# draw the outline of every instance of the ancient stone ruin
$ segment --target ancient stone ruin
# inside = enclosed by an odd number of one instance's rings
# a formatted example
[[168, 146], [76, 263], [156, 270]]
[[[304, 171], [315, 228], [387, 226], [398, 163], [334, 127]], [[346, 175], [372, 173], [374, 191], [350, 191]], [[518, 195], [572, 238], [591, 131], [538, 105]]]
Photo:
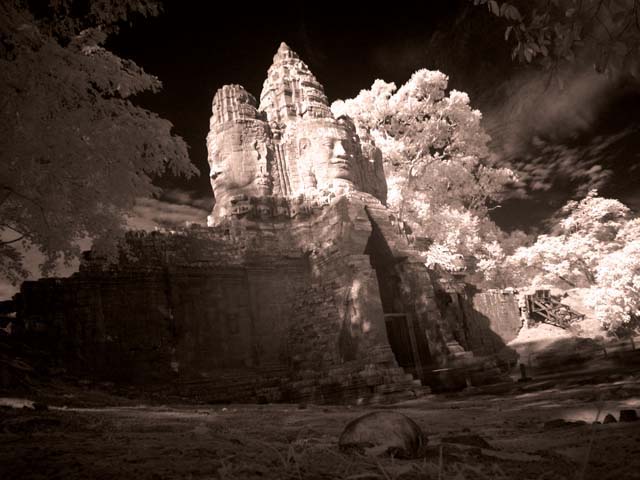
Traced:
[[[215, 204], [206, 227], [193, 227], [175, 232], [129, 232], [118, 263], [110, 265], [90, 252], [85, 255], [79, 272], [66, 279], [47, 279], [25, 283], [16, 299], [18, 314], [29, 332], [47, 336], [69, 368], [105, 378], [149, 385], [210, 401], [309, 401], [322, 402], [383, 400], [418, 394], [428, 385], [443, 385], [442, 372], [454, 372], [504, 348], [483, 314], [476, 313], [461, 280], [427, 269], [418, 251], [408, 243], [386, 203], [386, 185], [380, 151], [363, 151], [350, 118], [333, 117], [321, 85], [298, 56], [283, 43], [274, 57], [258, 105], [254, 97], [238, 84], [222, 87], [214, 97], [207, 146]], [[468, 385], [477, 373], [463, 376]]]
[[386, 185], [380, 152], [371, 152], [370, 158], [363, 153], [352, 122], [346, 117], [334, 119], [322, 87], [304, 63], [283, 43], [275, 56], [264, 84], [259, 109], [254, 97], [239, 85], [228, 85], [221, 88], [214, 97], [207, 145], [209, 154], [210, 176], [216, 202], [208, 222], [209, 226], [218, 225], [228, 218], [245, 216], [252, 219], [296, 217], [302, 210], [329, 204], [332, 198], [353, 192], [364, 192], [372, 195], [383, 204], [386, 200]]

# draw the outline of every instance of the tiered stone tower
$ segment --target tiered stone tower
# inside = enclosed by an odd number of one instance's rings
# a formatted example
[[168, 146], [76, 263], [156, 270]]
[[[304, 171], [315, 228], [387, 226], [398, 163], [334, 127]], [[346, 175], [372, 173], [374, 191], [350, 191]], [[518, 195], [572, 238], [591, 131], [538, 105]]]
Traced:
[[283, 42], [273, 58], [273, 62], [268, 71], [260, 98], [260, 110], [267, 113], [267, 118], [276, 133], [285, 128], [288, 123], [303, 118], [333, 118], [323, 86], [318, 82], [305, 63]]
[[192, 228], [172, 233], [130, 233], [125, 241], [120, 262], [110, 265], [88, 253], [79, 272], [70, 278], [25, 282], [17, 299], [19, 316], [31, 332], [45, 332], [70, 364], [111, 379], [150, 383], [212, 401], [241, 401], [274, 400], [327, 402], [397, 398], [418, 392], [434, 379], [434, 372], [458, 364], [469, 356], [461, 345], [465, 321], [444, 323], [434, 289], [439, 284], [395, 224], [394, 216], [385, 205], [386, 185], [379, 151], [365, 156], [350, 118], [334, 118], [319, 82], [295, 53], [282, 43], [268, 72], [258, 108], [255, 98], [239, 85], [223, 86], [214, 97], [207, 145], [211, 182], [216, 202], [207, 228]]
[[212, 187], [216, 198], [216, 205], [208, 221], [209, 225], [217, 225], [229, 216], [287, 217], [291, 215], [282, 199], [303, 198], [312, 202], [325, 202], [329, 197], [353, 191], [370, 193], [382, 202], [386, 202], [386, 185], [380, 152], [374, 152], [371, 159], [364, 157], [353, 123], [347, 118], [334, 119], [322, 86], [296, 54], [283, 42], [276, 54], [263, 87], [260, 106], [257, 110], [255, 99], [240, 86], [232, 85], [221, 88], [214, 97], [209, 132], [207, 139]]

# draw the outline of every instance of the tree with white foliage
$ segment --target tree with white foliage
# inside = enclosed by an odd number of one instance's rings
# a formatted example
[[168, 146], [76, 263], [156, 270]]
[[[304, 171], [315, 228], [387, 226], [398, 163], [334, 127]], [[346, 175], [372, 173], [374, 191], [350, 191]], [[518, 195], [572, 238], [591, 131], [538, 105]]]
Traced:
[[583, 200], [570, 202], [560, 211], [564, 218], [560, 218], [551, 234], [540, 235], [532, 246], [519, 248], [505, 263], [513, 269], [519, 271], [523, 282], [541, 286], [583, 287], [588, 288], [587, 301], [594, 308], [596, 316], [603, 328], [616, 335], [626, 335], [640, 325], [640, 219], [631, 217], [630, 209], [618, 200], [599, 197], [594, 189]]
[[555, 285], [567, 287], [588, 287], [597, 284], [597, 269], [604, 256], [624, 246], [624, 240], [617, 236], [628, 223], [630, 210], [618, 200], [599, 197], [596, 190], [592, 190], [582, 201], [570, 201], [559, 213], [564, 216], [555, 226], [553, 234], [540, 235], [532, 246], [519, 248], [509, 260], [513, 268], [521, 269], [524, 278], [529, 278], [534, 285]]
[[28, 274], [22, 264], [24, 250], [35, 247], [45, 255], [41, 273], [50, 273], [58, 261], [70, 261], [80, 253], [78, 241], [86, 238], [114, 240], [125, 228], [125, 216], [133, 208], [136, 198], [150, 196], [159, 191], [152, 183], [152, 178], [167, 171], [175, 175], [194, 175], [197, 171], [188, 158], [187, 146], [181, 138], [173, 135], [170, 122], [135, 104], [132, 99], [137, 93], [160, 90], [161, 82], [132, 62], [118, 57], [103, 47], [109, 33], [113, 33], [118, 23], [139, 16], [158, 15], [160, 6], [157, 0], [109, 0], [98, 2], [62, 0], [41, 3], [10, 0], [0, 4], [0, 274], [15, 282]]
[[462, 259], [465, 259], [468, 281], [482, 287], [503, 288], [514, 285], [515, 279], [510, 268], [506, 265], [506, 261], [516, 248], [526, 243], [528, 238], [524, 232], [517, 230], [510, 233], [504, 232], [486, 216], [480, 216], [467, 210], [450, 208], [445, 206], [430, 216], [422, 226], [424, 231], [428, 232], [432, 243], [426, 252], [426, 264], [431, 267], [437, 264], [449, 271], [454, 271], [461, 267]]
[[389, 190], [388, 204], [416, 235], [430, 238], [433, 243], [427, 255], [427, 262], [451, 267], [459, 255], [472, 255], [480, 253], [481, 246], [488, 244], [484, 234], [498, 229], [487, 218], [488, 205], [500, 199], [504, 186], [515, 178], [510, 169], [493, 167], [489, 162], [488, 136], [481, 125], [481, 112], [471, 109], [467, 93], [452, 90], [447, 93], [448, 77], [440, 72], [423, 69], [414, 73], [408, 82], [399, 88], [393, 83], [377, 79], [369, 90], [362, 90], [356, 98], [332, 103], [332, 110], [336, 116], [346, 115], [353, 119], [362, 142], [367, 147], [377, 147], [382, 151]]
[[597, 268], [596, 275], [597, 285], [591, 289], [589, 299], [596, 312], [596, 317], [604, 328], [617, 335], [624, 336], [632, 332], [640, 326], [640, 239], [637, 237], [619, 249], [605, 256], [600, 262]]

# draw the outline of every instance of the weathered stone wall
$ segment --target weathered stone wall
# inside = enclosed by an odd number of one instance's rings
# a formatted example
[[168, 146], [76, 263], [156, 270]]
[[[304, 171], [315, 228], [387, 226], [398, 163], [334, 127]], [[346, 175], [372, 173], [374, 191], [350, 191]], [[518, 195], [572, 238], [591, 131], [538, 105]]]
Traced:
[[335, 284], [316, 284], [305, 290], [294, 305], [292, 323], [288, 334], [287, 355], [291, 362], [292, 381], [287, 385], [287, 397], [292, 400], [330, 403], [350, 401], [381, 401], [400, 398], [410, 398], [423, 391], [422, 383], [398, 366], [388, 343], [376, 344], [361, 332], [357, 333], [358, 326], [350, 321], [348, 300], [342, 315], [335, 301]]
[[473, 295], [472, 305], [475, 312], [475, 324], [483, 327], [486, 326], [500, 338], [502, 342], [507, 343], [516, 338], [522, 325], [518, 303], [518, 299], [516, 294], [510, 291], [506, 291], [494, 290], [495, 291], [479, 292]]
[[99, 361], [93, 366], [99, 370], [109, 363], [113, 366], [102, 373], [124, 375], [132, 380], [149, 381], [169, 373], [193, 375], [222, 368], [251, 368], [281, 363], [281, 340], [288, 324], [290, 306], [300, 286], [308, 283], [309, 271], [307, 258], [298, 250], [295, 255], [282, 246], [267, 253], [246, 252], [246, 243], [229, 240], [218, 248], [209, 249], [216, 243], [215, 236], [205, 232], [193, 231], [191, 236], [150, 234], [130, 236], [127, 244], [130, 260], [122, 260], [116, 268], [101, 270], [97, 259], [89, 259], [78, 274], [64, 280], [44, 280], [26, 283], [22, 289], [20, 314], [31, 331], [46, 330], [47, 334], [58, 341], [60, 351], [72, 354], [82, 365], [87, 356]]
[[30, 282], [22, 288], [20, 314], [33, 333], [42, 329], [59, 351], [85, 369], [137, 382], [170, 382], [178, 391], [209, 399], [294, 399], [324, 401], [394, 394], [417, 386], [412, 375], [428, 381], [431, 370], [452, 365], [469, 342], [465, 328], [473, 330], [473, 320], [453, 322], [439, 306], [433, 279], [418, 252], [409, 243], [385, 204], [386, 186], [380, 151], [363, 151], [350, 118], [333, 118], [321, 85], [298, 56], [283, 44], [275, 56], [257, 108], [255, 98], [238, 85], [223, 86], [214, 97], [208, 142], [210, 173], [216, 204], [208, 222], [212, 229], [192, 228], [170, 233], [130, 233], [122, 246], [119, 260], [112, 265], [90, 253], [77, 273], [67, 280]]
[[433, 272], [436, 302], [442, 318], [442, 330], [450, 349], [459, 350], [455, 355], [459, 356], [463, 363], [474, 363], [474, 358], [465, 358], [471, 353], [477, 357], [497, 357], [499, 362], [503, 364], [513, 363], [517, 358], [517, 353], [506, 344], [516, 337], [521, 325], [517, 296], [512, 291], [506, 290], [502, 291], [496, 290], [484, 292], [476, 290], [473, 286], [465, 283], [463, 271], [458, 275], [447, 275], [439, 269]]
[[[76, 276], [64, 280], [50, 279], [24, 283], [18, 298], [18, 316], [24, 321], [28, 331], [47, 339], [46, 343], [59, 357], [64, 364], [70, 368], [106, 376], [114, 375], [129, 381], [137, 381], [149, 375], [148, 381], [170, 372], [170, 349], [160, 348], [171, 341], [167, 299], [165, 295], [163, 277], [152, 272], [117, 276], [106, 272], [101, 279]], [[135, 369], [130, 368], [132, 364], [136, 365]]]
[[[77, 366], [130, 381], [143, 382], [174, 380], [204, 398], [221, 395], [220, 384], [228, 385], [224, 399], [284, 398], [273, 393], [278, 387], [285, 397], [326, 401], [346, 395], [357, 397], [395, 393], [414, 386], [412, 377], [399, 369], [388, 341], [378, 279], [367, 246], [374, 230], [368, 208], [385, 210], [376, 199], [366, 193], [335, 198], [330, 205], [286, 221], [277, 219], [258, 221], [234, 220], [212, 229], [194, 228], [173, 233], [129, 234], [118, 263], [108, 268], [104, 260], [88, 254], [79, 272], [67, 280], [44, 280], [25, 284], [21, 296], [23, 305], [20, 314], [33, 331], [44, 328], [56, 340], [59, 350], [74, 358]], [[431, 323], [439, 321], [427, 270], [420, 263], [412, 264], [400, 257], [407, 285], [405, 302], [419, 319], [425, 342], [444, 356], [434, 358], [434, 364], [447, 356], [437, 329]], [[269, 377], [268, 371], [280, 371], [278, 375]], [[385, 229], [392, 229], [381, 216]], [[265, 388], [271, 393], [255, 393]]]

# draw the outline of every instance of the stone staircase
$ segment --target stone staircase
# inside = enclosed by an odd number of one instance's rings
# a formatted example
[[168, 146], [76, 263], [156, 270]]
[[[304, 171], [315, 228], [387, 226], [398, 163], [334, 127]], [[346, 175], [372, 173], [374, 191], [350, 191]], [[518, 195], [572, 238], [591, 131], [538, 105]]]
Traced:
[[450, 359], [449, 364], [445, 367], [437, 369], [431, 371], [435, 392], [459, 390], [466, 388], [511, 381], [509, 376], [498, 367], [496, 363], [491, 361], [490, 357], [479, 357], [474, 355], [473, 352], [464, 350], [462, 346], [457, 342], [449, 342], [447, 345], [450, 355]]
[[402, 368], [395, 366], [382, 366], [378, 364], [370, 364], [362, 366], [345, 364], [346, 365], [334, 367], [325, 372], [302, 372], [302, 378], [291, 383], [292, 400], [303, 403], [322, 403], [326, 404], [345, 403], [370, 404], [383, 403], [390, 403], [415, 398], [431, 392], [428, 387], [423, 386], [420, 380], [414, 378], [412, 374], [406, 373]]
[[213, 373], [205, 378], [199, 378], [179, 380], [170, 384], [175, 394], [186, 397], [194, 398], [207, 403], [270, 403], [283, 401], [283, 384], [289, 373], [286, 367], [279, 365], [272, 365], [259, 368], [228, 370]]

